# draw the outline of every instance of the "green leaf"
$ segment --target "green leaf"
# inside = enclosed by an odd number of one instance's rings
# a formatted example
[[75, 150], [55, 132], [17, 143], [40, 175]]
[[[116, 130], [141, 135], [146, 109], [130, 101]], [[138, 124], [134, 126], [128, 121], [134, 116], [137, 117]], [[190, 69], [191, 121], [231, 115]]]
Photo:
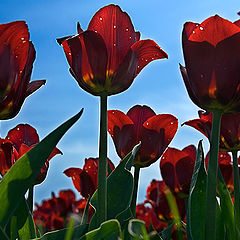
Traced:
[[[113, 172], [109, 176], [107, 179], [107, 219], [114, 219], [118, 215], [129, 207], [131, 200], [133, 189], [133, 177], [131, 173], [126, 167], [127, 166], [129, 168], [132, 163], [136, 153], [141, 145], [137, 144], [133, 149], [119, 164]], [[91, 220], [89, 229], [92, 230], [98, 227], [97, 222], [97, 214], [96, 211]], [[93, 195], [91, 199], [90, 204], [97, 210], [97, 190]]]
[[[220, 198], [220, 205], [222, 213], [222, 218], [226, 227], [227, 235], [228, 235], [228, 239], [236, 239], [235, 236], [235, 227], [236, 227], [234, 223], [234, 209], [233, 202], [232, 202], [230, 194], [226, 186], [221, 173], [219, 169], [218, 170], [218, 179], [219, 179], [218, 183], [218, 187]], [[239, 229], [236, 229], [238, 235], [237, 240], [240, 239]]]
[[87, 233], [79, 239], [82, 240], [121, 240], [121, 230], [119, 222], [115, 219], [113, 219], [102, 223], [99, 228], [96, 229]]
[[0, 226], [3, 228], [8, 223], [9, 219], [14, 212], [17, 208], [19, 204], [27, 190], [32, 184], [35, 178], [60, 139], [66, 132], [80, 117], [82, 114], [83, 108], [79, 113], [63, 124], [51, 133], [33, 148], [25, 154], [13, 165], [9, 171], [5, 174], [0, 183], [0, 201], [1, 205], [0, 212]]
[[88, 224], [89, 207], [90, 199], [91, 198], [88, 198], [87, 201], [86, 205], [84, 209], [83, 215], [82, 216], [81, 225], [84, 224]]
[[0, 225], [0, 239], [3, 240], [10, 240], [6, 233], [4, 231]]
[[17, 222], [19, 239], [22, 240], [28, 240], [36, 237], [36, 231], [35, 226], [32, 215], [31, 214], [29, 210], [28, 206], [24, 197], [22, 197], [22, 200], [20, 204], [17, 209]]
[[203, 149], [202, 145], [202, 141], [200, 141], [198, 147], [197, 155], [196, 160], [195, 166], [191, 183], [190, 190], [188, 206], [189, 208], [189, 219], [190, 229], [192, 237], [193, 240], [204, 240], [205, 238], [205, 221], [206, 203], [205, 205], [206, 199], [206, 182], [207, 178], [204, 161]]
[[137, 219], [133, 219], [129, 221], [128, 230], [129, 234], [131, 235], [133, 240], [142, 240], [142, 239], [146, 240], [150, 240], [145, 226], [145, 222]]
[[159, 236], [164, 240], [170, 240], [172, 236], [172, 232], [174, 225], [174, 223], [171, 223], [169, 226], [159, 233]]
[[[60, 240], [64, 239], [67, 233], [68, 229], [67, 228], [59, 230], [50, 232], [49, 232], [45, 234], [41, 237], [39, 238], [34, 239], [36, 240]], [[74, 227], [72, 232], [71, 239], [72, 240], [77, 240], [87, 232], [88, 228], [88, 224], [84, 224], [86, 225], [79, 225]]]

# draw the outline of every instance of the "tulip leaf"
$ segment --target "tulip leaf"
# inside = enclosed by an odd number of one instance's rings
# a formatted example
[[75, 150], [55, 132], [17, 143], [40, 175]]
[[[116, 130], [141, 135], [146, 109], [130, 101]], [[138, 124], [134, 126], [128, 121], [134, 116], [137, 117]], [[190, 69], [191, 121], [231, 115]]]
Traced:
[[145, 226], [145, 222], [141, 220], [135, 219], [133, 219], [129, 221], [128, 227], [128, 231], [130, 235], [131, 235], [133, 240], [139, 240], [143, 239], [146, 240], [150, 240]]
[[17, 223], [19, 239], [22, 240], [28, 240], [36, 237], [36, 232], [35, 225], [33, 219], [33, 218], [30, 212], [27, 204], [25, 199], [23, 197], [22, 200], [18, 207], [16, 211], [17, 213]]
[[172, 236], [173, 226], [174, 228], [174, 223], [171, 223], [169, 226], [159, 233], [159, 235], [162, 239], [163, 240], [170, 240]]
[[0, 225], [0, 239], [3, 240], [10, 240], [6, 233], [4, 231]]
[[16, 162], [6, 174], [5, 174], [0, 183], [0, 200], [1, 204], [0, 213], [0, 225], [3, 229], [8, 222], [10, 217], [14, 213], [21, 201], [28, 188], [31, 186], [40, 170], [60, 139], [75, 122], [79, 119], [82, 114], [83, 110], [82, 109], [79, 113], [67, 121], [55, 130], [52, 132], [33, 148], [16, 161]]
[[206, 207], [205, 203], [206, 199], [206, 182], [207, 178], [204, 161], [203, 149], [202, 145], [202, 141], [200, 141], [198, 147], [195, 165], [191, 183], [188, 204], [190, 229], [192, 237], [193, 240], [204, 240], [205, 238], [205, 217]]
[[122, 239], [121, 236], [121, 231], [120, 224], [116, 219], [112, 219], [102, 223], [99, 228], [98, 228], [87, 233], [79, 239], [82, 240], [118, 240]]
[[[126, 165], [129, 169], [129, 164], [133, 162], [134, 157], [140, 146], [138, 143], [133, 149], [119, 164], [112, 173], [108, 176], [107, 181], [107, 219], [114, 219], [118, 215], [129, 207], [131, 201], [133, 189], [133, 177], [130, 171], [126, 167]], [[97, 222], [97, 214], [96, 211], [91, 220], [89, 228], [92, 230], [98, 227]], [[97, 189], [91, 199], [90, 204], [97, 210]]]
[[[54, 231], [50, 232], [49, 232], [45, 234], [39, 238], [34, 239], [37, 240], [60, 240], [65, 238], [68, 230], [69, 229], [65, 228], [63, 229]], [[88, 224], [83, 224], [85, 225], [80, 225], [76, 226], [72, 229], [71, 238], [71, 240], [77, 240], [87, 232], [88, 228]]]
[[[228, 238], [229, 239], [240, 239], [240, 235], [239, 228], [236, 228], [236, 226], [234, 223], [234, 208], [232, 200], [229, 192], [224, 181], [221, 173], [219, 169], [218, 172], [218, 179], [219, 179], [218, 183], [218, 187], [220, 198], [220, 205], [222, 212], [222, 218], [224, 222], [225, 225]], [[235, 232], [236, 230], [236, 235], [238, 236], [235, 236]]]

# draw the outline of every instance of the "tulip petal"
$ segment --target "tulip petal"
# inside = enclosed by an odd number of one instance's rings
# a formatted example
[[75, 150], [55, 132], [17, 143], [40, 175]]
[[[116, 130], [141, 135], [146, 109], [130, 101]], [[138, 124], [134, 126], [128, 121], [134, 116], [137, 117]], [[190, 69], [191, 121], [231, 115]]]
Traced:
[[108, 131], [110, 134], [114, 142], [116, 149], [117, 152], [120, 158], [124, 158], [127, 153], [129, 153], [136, 144], [136, 135], [134, 131], [134, 127], [133, 122], [129, 117], [122, 112], [117, 110], [108, 110]]
[[39, 142], [39, 137], [37, 133], [36, 129], [27, 124], [19, 124], [14, 128], [9, 131], [7, 135], [6, 139], [10, 140], [14, 145], [17, 150], [18, 152], [22, 143], [28, 146], [29, 147]]
[[26, 92], [26, 96], [25, 94], [26, 97], [30, 95], [38, 89], [43, 85], [45, 85], [46, 81], [47, 80], [36, 80], [38, 81], [33, 81], [28, 84]]
[[107, 68], [109, 72], [114, 72], [118, 68], [120, 64], [123, 60], [131, 46], [137, 41], [139, 40], [139, 33], [136, 33], [133, 26], [130, 18], [127, 13], [123, 12], [119, 6], [111, 4], [100, 9], [93, 17], [89, 24], [88, 29], [89, 30], [95, 31], [101, 35], [106, 45], [108, 54], [108, 66]]
[[64, 171], [64, 174], [72, 178], [73, 183], [75, 187], [80, 193], [83, 197], [88, 198], [94, 193], [95, 189], [95, 187], [91, 177], [86, 172], [79, 168], [69, 168]]
[[136, 105], [130, 109], [129, 110], [127, 113], [127, 116], [132, 120], [134, 124], [134, 128], [136, 133], [136, 140], [137, 142], [140, 141], [140, 137], [143, 126], [143, 123], [148, 119], [156, 115], [156, 113], [149, 107], [145, 105], [141, 106], [142, 105]]
[[137, 70], [137, 74], [149, 63], [154, 60], [159, 59], [168, 58], [168, 55], [152, 40], [146, 39], [148, 40], [141, 40], [137, 42], [133, 45], [131, 47], [133, 51], [137, 54], [138, 62]]
[[220, 17], [220, 16], [216, 15], [207, 19], [195, 28], [193, 33], [189, 36], [189, 40], [192, 41], [199, 42], [203, 42], [205, 41], [215, 46], [223, 40], [224, 40], [230, 37], [235, 34], [240, 32], [240, 28], [236, 25], [229, 21]]
[[62, 43], [67, 59], [71, 68], [71, 71], [78, 82], [78, 84], [90, 93], [99, 92], [99, 88], [103, 88], [105, 84], [106, 78], [107, 57], [107, 52], [105, 44], [102, 38], [99, 34], [92, 31], [86, 31], [76, 36], [66, 40]]

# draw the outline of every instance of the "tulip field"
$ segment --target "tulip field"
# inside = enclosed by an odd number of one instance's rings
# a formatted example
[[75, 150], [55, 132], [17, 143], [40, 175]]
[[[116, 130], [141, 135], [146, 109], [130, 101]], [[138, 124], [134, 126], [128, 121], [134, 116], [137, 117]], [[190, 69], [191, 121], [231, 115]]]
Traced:
[[[63, 189], [54, 192], [40, 202], [35, 201], [35, 193], [44, 182], [49, 171], [54, 171], [50, 164], [51, 160], [65, 153], [58, 144], [70, 129], [76, 131], [75, 125], [80, 125], [87, 109], [82, 108], [53, 130], [48, 132], [47, 137], [40, 137], [36, 128], [27, 123], [20, 123], [8, 130], [6, 135], [0, 137], [0, 240], [176, 240], [240, 240], [240, 183], [239, 170], [240, 158], [238, 152], [240, 148], [240, 20], [231, 21], [217, 14], [203, 18], [201, 22], [188, 21], [183, 23], [181, 39], [183, 61], [177, 66], [190, 100], [199, 108], [198, 117], [180, 123], [177, 117], [170, 113], [161, 113], [146, 104], [136, 104], [127, 110], [112, 108], [109, 99], [129, 90], [135, 80], [153, 63], [160, 64], [169, 58], [167, 51], [151, 37], [151, 31], [148, 37], [135, 30], [134, 19], [118, 4], [103, 4], [89, 20], [85, 29], [80, 21], [76, 23], [76, 32], [64, 32], [54, 40], [70, 74], [80, 91], [99, 101], [99, 115], [86, 115], [99, 120], [98, 139], [98, 156], [91, 158], [91, 151], [82, 163], [81, 167], [70, 164], [61, 174], [72, 183], [72, 189]], [[37, 50], [35, 43], [31, 39], [32, 33], [27, 21], [16, 19], [15, 21], [0, 23], [0, 119], [3, 123], [18, 116], [25, 104], [36, 94], [41, 91], [47, 80], [31, 81]], [[209, 149], [200, 138], [197, 146], [191, 143], [181, 148], [171, 146], [180, 125], [202, 135], [209, 142]], [[143, 201], [138, 201], [141, 172], [157, 162], [162, 176], [157, 179], [153, 176], [145, 187], [145, 196]], [[109, 139], [118, 158], [117, 164], [109, 158]], [[62, 107], [62, 112], [66, 113], [70, 109]]]

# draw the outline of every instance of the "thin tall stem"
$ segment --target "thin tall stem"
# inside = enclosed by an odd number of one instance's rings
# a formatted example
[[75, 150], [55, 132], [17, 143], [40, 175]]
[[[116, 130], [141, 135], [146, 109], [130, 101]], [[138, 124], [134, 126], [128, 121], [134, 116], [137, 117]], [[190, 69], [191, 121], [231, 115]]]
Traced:
[[134, 166], [134, 186], [132, 198], [130, 206], [130, 208], [132, 212], [134, 217], [135, 217], [136, 213], [136, 205], [137, 197], [138, 189], [139, 179], [140, 171], [140, 167], [136, 166], [135, 168]]
[[234, 187], [234, 215], [235, 225], [238, 225], [240, 222], [240, 191], [239, 176], [238, 159], [237, 155], [238, 151], [232, 151], [233, 161], [233, 169]]
[[97, 208], [98, 214], [98, 223], [99, 225], [107, 219], [107, 95], [101, 95], [100, 98], [100, 133], [99, 154], [99, 158], [98, 179], [98, 210]]
[[217, 181], [218, 159], [219, 145], [220, 127], [222, 112], [217, 110], [213, 112], [212, 128], [211, 132], [210, 149], [208, 166], [207, 185], [206, 206], [206, 215], [205, 219], [206, 219], [205, 223], [206, 225], [205, 230], [205, 234], [206, 240], [215, 240], [216, 238], [216, 202], [217, 204], [216, 197]]
[[33, 185], [29, 188], [28, 193], [28, 200], [27, 201], [30, 212], [33, 213], [33, 203], [34, 199], [33, 201], [34, 195], [34, 185]]

